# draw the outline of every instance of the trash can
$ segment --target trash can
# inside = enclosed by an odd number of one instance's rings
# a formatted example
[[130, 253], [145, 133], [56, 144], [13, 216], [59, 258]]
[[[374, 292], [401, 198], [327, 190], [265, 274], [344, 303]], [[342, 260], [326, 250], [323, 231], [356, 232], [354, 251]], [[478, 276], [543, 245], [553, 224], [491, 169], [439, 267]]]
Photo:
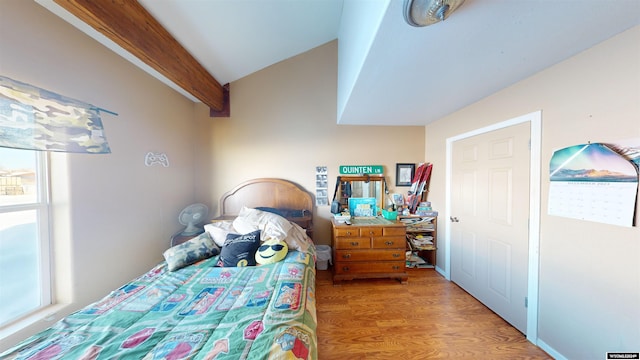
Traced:
[[332, 253], [331, 255], [332, 250], [330, 246], [326, 245], [316, 245], [316, 268], [319, 270], [328, 270], [328, 264], [331, 263], [332, 265]]

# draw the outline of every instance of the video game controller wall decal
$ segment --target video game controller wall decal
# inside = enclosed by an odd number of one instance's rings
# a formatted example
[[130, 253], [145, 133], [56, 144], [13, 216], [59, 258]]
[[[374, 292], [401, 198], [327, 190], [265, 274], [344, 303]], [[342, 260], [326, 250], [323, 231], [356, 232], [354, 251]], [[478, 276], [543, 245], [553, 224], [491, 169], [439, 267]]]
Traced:
[[148, 167], [153, 166], [151, 165], [159, 164], [165, 167], [169, 167], [169, 163], [168, 156], [164, 153], [157, 152], [157, 153], [152, 152], [148, 152], [145, 156], [145, 165]]

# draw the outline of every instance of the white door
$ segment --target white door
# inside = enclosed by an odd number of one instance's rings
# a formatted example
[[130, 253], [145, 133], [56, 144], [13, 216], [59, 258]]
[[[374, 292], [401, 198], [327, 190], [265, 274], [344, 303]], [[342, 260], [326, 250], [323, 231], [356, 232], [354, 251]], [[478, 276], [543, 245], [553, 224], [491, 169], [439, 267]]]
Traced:
[[523, 333], [527, 330], [527, 311], [526, 306], [528, 267], [529, 170], [530, 166], [529, 142], [530, 132], [530, 122], [518, 124], [453, 142], [452, 153], [451, 262], [451, 279]]

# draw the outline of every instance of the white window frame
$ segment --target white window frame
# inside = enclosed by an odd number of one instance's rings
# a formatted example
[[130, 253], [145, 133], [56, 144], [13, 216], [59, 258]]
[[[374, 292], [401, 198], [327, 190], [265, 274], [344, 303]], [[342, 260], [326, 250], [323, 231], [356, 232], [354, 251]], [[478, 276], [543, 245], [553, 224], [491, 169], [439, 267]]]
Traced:
[[31, 150], [35, 153], [36, 161], [37, 193], [36, 202], [32, 203], [0, 206], [0, 213], [9, 213], [13, 212], [35, 210], [36, 212], [36, 221], [39, 244], [38, 254], [40, 297], [40, 306], [33, 309], [29, 312], [0, 326], [0, 329], [10, 326], [16, 322], [28, 317], [48, 306], [52, 305], [53, 294], [52, 293], [51, 249], [50, 236], [50, 197], [48, 156], [47, 152]]

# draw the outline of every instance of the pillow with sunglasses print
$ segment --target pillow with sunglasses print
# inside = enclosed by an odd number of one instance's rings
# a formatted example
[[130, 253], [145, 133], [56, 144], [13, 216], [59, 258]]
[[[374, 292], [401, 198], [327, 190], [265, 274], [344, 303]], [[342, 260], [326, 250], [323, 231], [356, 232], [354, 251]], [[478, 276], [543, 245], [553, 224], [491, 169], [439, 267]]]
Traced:
[[288, 252], [288, 246], [286, 242], [282, 240], [274, 239], [266, 239], [258, 248], [255, 254], [255, 259], [257, 264], [261, 265], [274, 263], [283, 260], [286, 256]]

